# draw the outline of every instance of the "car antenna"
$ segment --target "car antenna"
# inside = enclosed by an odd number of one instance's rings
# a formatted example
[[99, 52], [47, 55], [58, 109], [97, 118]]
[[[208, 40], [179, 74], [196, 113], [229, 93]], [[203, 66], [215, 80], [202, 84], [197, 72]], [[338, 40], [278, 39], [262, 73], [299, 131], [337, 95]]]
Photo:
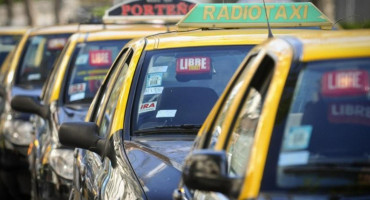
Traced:
[[263, 0], [264, 8], [266, 16], [267, 23], [268, 29], [268, 38], [273, 38], [273, 36], [269, 22], [267, 11], [265, 3], [265, 0]]

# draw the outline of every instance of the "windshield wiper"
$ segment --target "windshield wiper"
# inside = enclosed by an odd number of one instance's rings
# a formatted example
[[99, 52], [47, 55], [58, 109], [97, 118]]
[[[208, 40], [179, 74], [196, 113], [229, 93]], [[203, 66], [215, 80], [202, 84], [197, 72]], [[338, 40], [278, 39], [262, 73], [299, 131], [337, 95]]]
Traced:
[[187, 124], [184, 124], [180, 125], [169, 125], [157, 126], [153, 128], [143, 129], [134, 131], [134, 134], [153, 133], [168, 133], [172, 132], [179, 133], [197, 133], [199, 130], [201, 126], [202, 125]]

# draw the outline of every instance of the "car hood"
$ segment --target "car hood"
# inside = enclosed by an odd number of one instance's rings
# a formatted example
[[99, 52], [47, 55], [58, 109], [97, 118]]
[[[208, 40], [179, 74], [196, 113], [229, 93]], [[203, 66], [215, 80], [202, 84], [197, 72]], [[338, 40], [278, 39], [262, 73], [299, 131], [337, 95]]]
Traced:
[[129, 142], [125, 145], [127, 154], [131, 164], [144, 189], [145, 192], [148, 199], [172, 199], [172, 193], [177, 187], [181, 178], [182, 165], [186, 156], [189, 152], [193, 144], [193, 139], [186, 140], [157, 140], [134, 142]]
[[83, 105], [73, 106], [61, 106], [59, 109], [58, 115], [59, 119], [59, 123], [61, 124], [65, 122], [80, 122], [84, 121], [86, 115], [89, 107], [89, 105], [85, 104], [81, 104]]
[[41, 87], [25, 88], [26, 87], [13, 86], [11, 90], [11, 94], [13, 98], [14, 96], [18, 95], [35, 96], [37, 97], [40, 96], [42, 89]]

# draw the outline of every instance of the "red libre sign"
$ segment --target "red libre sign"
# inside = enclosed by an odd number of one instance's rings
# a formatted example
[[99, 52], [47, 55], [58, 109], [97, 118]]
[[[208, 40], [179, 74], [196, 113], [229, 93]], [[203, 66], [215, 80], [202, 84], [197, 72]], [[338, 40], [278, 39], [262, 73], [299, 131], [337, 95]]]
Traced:
[[367, 94], [369, 90], [369, 83], [368, 72], [364, 70], [349, 70], [345, 71], [338, 71], [328, 72], [323, 75], [322, 82], [322, 88], [321, 88], [323, 96], [332, 97], [344, 96], [363, 95]]
[[89, 52], [89, 65], [92, 66], [99, 67], [103, 66], [107, 66], [111, 65], [112, 61], [112, 52], [108, 50], [95, 50]]
[[177, 59], [176, 68], [176, 73], [179, 74], [202, 74], [209, 73], [211, 70], [211, 61], [210, 57], [182, 57]]

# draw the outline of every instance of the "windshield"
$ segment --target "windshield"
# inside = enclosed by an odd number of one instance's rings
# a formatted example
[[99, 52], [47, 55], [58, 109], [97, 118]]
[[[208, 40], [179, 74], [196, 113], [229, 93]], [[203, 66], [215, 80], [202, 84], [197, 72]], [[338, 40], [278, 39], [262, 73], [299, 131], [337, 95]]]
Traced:
[[17, 44], [21, 37], [20, 35], [0, 35], [0, 67], [4, 61], [6, 57], [9, 53], [15, 46]]
[[112, 63], [122, 48], [129, 40], [111, 40], [109, 41], [102, 41], [79, 43], [74, 51], [73, 56], [70, 63], [68, 80], [67, 89], [65, 97], [65, 103], [90, 103], [100, 86], [102, 82]]
[[146, 53], [137, 93], [134, 110], [135, 126], [136, 134], [143, 130], [170, 128], [174, 128], [191, 129], [200, 127], [216, 101], [224, 89], [229, 80], [252, 46], [218, 46], [216, 47], [197, 47], [161, 50], [151, 51]]
[[[349, 192], [370, 191], [370, 147], [368, 143], [370, 139], [370, 86], [369, 82], [370, 72], [370, 58], [362, 59], [352, 59], [314, 62], [305, 64], [296, 81], [296, 86], [288, 81], [281, 100], [268, 156], [262, 188], [277, 190], [299, 190], [326, 191]], [[355, 187], [359, 190], [344, 190]], [[289, 95], [292, 101], [286, 99]], [[294, 94], [288, 93], [294, 90]], [[287, 112], [284, 108], [290, 108]]]
[[67, 41], [70, 34], [59, 34], [57, 35], [45, 35], [33, 36], [28, 39], [19, 64], [16, 82], [17, 85], [33, 86], [37, 85], [42, 86], [50, 72], [55, 60], [59, 55]]

